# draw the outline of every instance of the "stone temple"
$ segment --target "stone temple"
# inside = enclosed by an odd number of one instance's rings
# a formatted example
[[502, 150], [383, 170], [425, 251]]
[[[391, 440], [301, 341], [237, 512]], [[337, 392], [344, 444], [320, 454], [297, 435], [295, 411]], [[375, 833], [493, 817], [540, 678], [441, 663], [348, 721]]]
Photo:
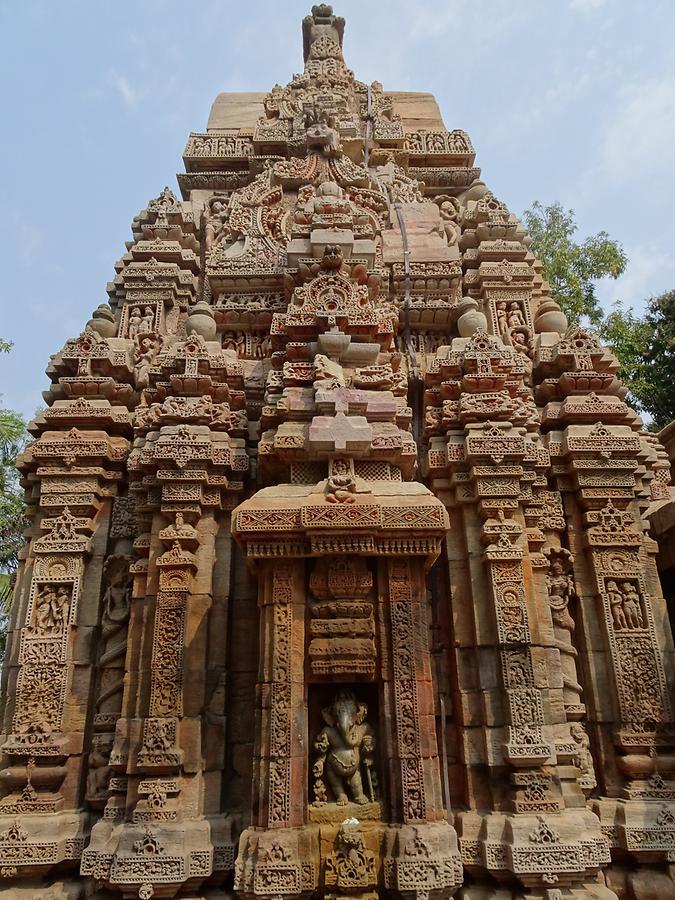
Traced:
[[433, 96], [361, 84], [342, 60], [344, 20], [320, 4], [302, 22], [304, 73], [265, 94], [219, 94], [205, 132], [189, 135], [178, 197], [167, 187], [138, 215], [108, 291], [110, 298], [49, 362], [48, 409], [32, 424], [36, 439], [21, 460], [32, 520], [16, 590], [4, 683], [4, 717], [0, 746], [0, 899], [181, 898], [480, 900], [652, 900], [675, 897], [675, 725], [673, 721], [673, 640], [659, 574], [674, 520], [668, 453], [625, 403], [616, 360], [589, 331], [569, 325], [550, 295], [522, 224], [481, 181], [467, 133], [445, 128]]

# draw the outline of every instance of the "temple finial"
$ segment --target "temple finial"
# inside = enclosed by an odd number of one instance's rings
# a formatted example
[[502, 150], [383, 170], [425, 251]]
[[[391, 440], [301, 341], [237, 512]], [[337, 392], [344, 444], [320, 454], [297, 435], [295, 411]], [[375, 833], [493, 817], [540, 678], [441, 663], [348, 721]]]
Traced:
[[311, 14], [303, 18], [303, 53], [304, 63], [308, 60], [312, 45], [321, 38], [330, 40], [342, 48], [345, 21], [343, 17], [334, 16], [332, 7], [328, 4], [317, 4], [312, 7]]

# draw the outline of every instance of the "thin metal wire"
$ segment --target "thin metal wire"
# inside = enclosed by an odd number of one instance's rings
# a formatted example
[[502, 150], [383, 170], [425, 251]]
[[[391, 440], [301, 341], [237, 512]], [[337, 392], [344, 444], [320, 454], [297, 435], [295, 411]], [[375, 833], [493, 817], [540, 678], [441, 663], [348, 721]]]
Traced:
[[369, 149], [371, 130], [372, 115], [371, 106], [371, 85], [367, 85], [367, 102], [366, 125], [364, 145], [364, 159], [365, 167], [368, 168], [369, 164]]
[[[409, 360], [408, 378], [409, 382], [409, 401], [414, 413], [413, 419], [416, 424], [414, 437], [416, 442], [419, 467], [421, 463], [423, 391], [423, 385], [415, 346], [412, 337], [410, 327], [411, 293], [410, 254], [407, 232], [401, 206], [399, 202], [392, 202], [388, 192], [382, 184], [377, 174], [373, 172], [369, 175], [375, 182], [386, 201], [390, 220], [392, 206], [395, 211], [402, 237], [404, 270], [404, 325], [402, 337], [404, 346]], [[368, 87], [368, 97], [370, 106], [370, 87]]]

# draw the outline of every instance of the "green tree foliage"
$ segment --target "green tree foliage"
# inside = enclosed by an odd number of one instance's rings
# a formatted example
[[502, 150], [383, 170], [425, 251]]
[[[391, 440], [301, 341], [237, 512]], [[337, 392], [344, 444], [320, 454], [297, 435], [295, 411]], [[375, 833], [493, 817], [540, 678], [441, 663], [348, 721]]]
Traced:
[[627, 401], [645, 416], [650, 428], [659, 430], [675, 418], [675, 291], [667, 292], [647, 300], [645, 316], [640, 316], [618, 302], [608, 314], [604, 312], [598, 301], [595, 290], [597, 281], [605, 277], [618, 278], [626, 268], [627, 258], [621, 246], [604, 231], [578, 242], [573, 239], [577, 229], [573, 211], [564, 209], [559, 202], [546, 206], [536, 201], [524, 214], [525, 223], [532, 239], [531, 250], [543, 263], [543, 276], [549, 283], [552, 295], [566, 314], [571, 324], [585, 321], [596, 328], [601, 338], [614, 353], [620, 364], [619, 376], [628, 389]]
[[[625, 335], [619, 345], [620, 350], [625, 348], [626, 363], [617, 350], [623, 372], [626, 367], [625, 380], [631, 391], [637, 398], [639, 407], [653, 419], [650, 427], [658, 431], [675, 419], [675, 289], [648, 299], [645, 317], [637, 320], [632, 314], [623, 313], [619, 333]], [[631, 381], [630, 365], [635, 373], [635, 383]], [[607, 339], [614, 349], [612, 334]], [[635, 359], [628, 362], [634, 351]]]
[[645, 319], [636, 316], [632, 309], [624, 309], [621, 303], [617, 303], [609, 314], [605, 316], [598, 328], [600, 337], [616, 356], [620, 364], [619, 377], [628, 390], [626, 401], [634, 408], [640, 412], [648, 411], [644, 399], [650, 388], [652, 373], [645, 361], [649, 342], [650, 328]]
[[552, 295], [566, 314], [570, 323], [577, 323], [586, 318], [593, 326], [599, 326], [604, 316], [596, 295], [595, 283], [604, 277], [618, 278], [625, 270], [627, 258], [620, 244], [614, 241], [604, 230], [588, 237], [580, 243], [573, 240], [577, 227], [573, 210], [566, 210], [557, 202], [546, 207], [537, 201], [524, 214], [525, 224], [532, 240], [531, 250], [543, 265], [543, 276], [549, 283]]
[[647, 414], [649, 427], [657, 432], [675, 418], [675, 290], [651, 298], [647, 301], [645, 315], [640, 317], [618, 305], [605, 318], [599, 328], [600, 335], [617, 357], [621, 365], [619, 376], [629, 390], [628, 401], [639, 411]]
[[[18, 553], [23, 542], [23, 531], [26, 526], [24, 495], [19, 483], [19, 475], [15, 467], [16, 458], [26, 444], [28, 437], [25, 424], [21, 416], [10, 410], [0, 409], [0, 664], [4, 656], [7, 622], [12, 593], [13, 579], [18, 563]], [[0, 352], [8, 352], [12, 345], [0, 338]]]
[[16, 458], [26, 444], [27, 435], [25, 423], [19, 415], [9, 410], [0, 410], [0, 572], [12, 574], [15, 570], [17, 563], [17, 554], [22, 542], [25, 506], [22, 491], [19, 484], [19, 476], [15, 466]]

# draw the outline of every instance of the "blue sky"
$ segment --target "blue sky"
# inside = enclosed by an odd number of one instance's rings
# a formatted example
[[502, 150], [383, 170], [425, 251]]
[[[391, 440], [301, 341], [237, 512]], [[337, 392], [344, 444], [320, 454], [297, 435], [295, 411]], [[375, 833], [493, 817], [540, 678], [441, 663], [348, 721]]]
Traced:
[[[106, 299], [105, 287], [129, 237], [132, 217], [168, 183], [174, 189], [188, 132], [204, 130], [212, 100], [220, 90], [266, 90], [302, 69], [301, 20], [312, 0], [283, 2], [211, 0], [189, 3], [166, 0], [0, 0], [3, 141], [0, 145], [2, 177], [0, 335], [14, 341], [14, 353], [0, 358], [0, 388], [4, 404], [31, 417], [47, 384], [43, 368], [68, 337], [79, 333], [94, 308]], [[557, 200], [576, 211], [582, 237], [603, 228], [623, 243], [631, 262], [624, 277], [600, 291], [606, 304], [618, 298], [639, 309], [646, 296], [675, 287], [675, 54], [675, 4], [670, 0], [448, 0], [426, 3], [338, 0], [333, 7], [346, 18], [345, 55], [360, 80], [380, 80], [386, 90], [421, 90], [435, 93], [448, 128], [464, 128], [472, 138], [485, 181], [518, 215], [537, 198], [546, 203]]]

